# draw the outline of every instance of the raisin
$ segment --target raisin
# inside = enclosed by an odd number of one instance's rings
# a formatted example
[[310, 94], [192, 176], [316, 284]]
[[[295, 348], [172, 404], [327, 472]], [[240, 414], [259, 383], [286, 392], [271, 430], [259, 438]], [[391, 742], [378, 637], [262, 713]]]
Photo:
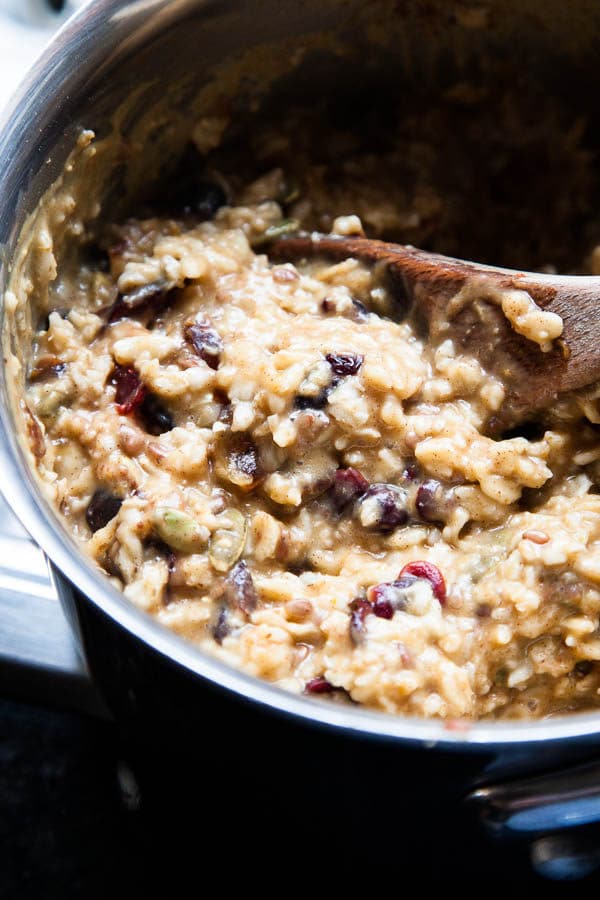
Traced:
[[193, 323], [186, 326], [184, 330], [184, 337], [187, 343], [192, 347], [195, 352], [211, 369], [216, 370], [220, 362], [220, 356], [223, 350], [223, 343], [219, 335], [214, 328], [207, 324], [201, 323]]
[[167, 286], [162, 282], [156, 282], [143, 285], [126, 294], [120, 294], [108, 310], [107, 321], [111, 324], [132, 315], [150, 311], [157, 313], [167, 305], [172, 288]]
[[446, 490], [440, 482], [434, 479], [430, 479], [423, 482], [419, 487], [417, 491], [415, 503], [416, 509], [420, 517], [427, 522], [442, 525], [446, 522], [451, 511], [453, 503], [451, 491]]
[[359, 354], [343, 353], [333, 354], [331, 353], [326, 355], [326, 358], [331, 367], [333, 372], [340, 377], [356, 375], [360, 369], [365, 357]]
[[154, 393], [146, 392], [141, 404], [137, 408], [137, 416], [141, 424], [149, 434], [156, 436], [160, 435], [173, 429], [174, 425], [173, 419], [162, 403]]
[[32, 384], [38, 382], [50, 380], [61, 377], [67, 370], [67, 364], [63, 362], [59, 362], [55, 364], [42, 366], [38, 365], [31, 370], [29, 377], [29, 383]]
[[363, 527], [384, 533], [390, 532], [397, 527], [406, 523], [408, 519], [407, 501], [409, 496], [404, 489], [392, 484], [378, 483], [371, 486], [360, 499], [357, 512], [359, 521]]
[[336, 690], [335, 686], [328, 681], [324, 676], [318, 676], [307, 682], [305, 686], [305, 693], [320, 694], [327, 693], [331, 693]]
[[339, 512], [349, 504], [364, 494], [369, 487], [369, 483], [359, 470], [352, 467], [340, 468], [335, 472], [333, 485], [330, 494], [334, 505]]
[[92, 497], [85, 514], [86, 521], [90, 529], [94, 533], [104, 527], [116, 516], [119, 511], [123, 501], [104, 488], [100, 488], [95, 491]]
[[295, 397], [294, 404], [294, 409], [299, 410], [305, 410], [309, 409], [318, 410], [322, 409], [327, 405], [329, 393], [329, 388], [324, 388], [319, 394], [312, 396], [304, 396], [299, 394]]
[[254, 480], [257, 478], [259, 469], [256, 446], [252, 443], [248, 443], [239, 449], [233, 451], [231, 455], [231, 462], [235, 469], [236, 469], [244, 475]]
[[258, 597], [251, 573], [245, 561], [241, 559], [231, 571], [225, 581], [225, 587], [224, 598], [228, 606], [239, 608], [247, 617], [257, 607]]
[[227, 607], [223, 605], [220, 608], [218, 612], [216, 621], [213, 627], [212, 632], [213, 637], [218, 644], [222, 644], [223, 639], [229, 634], [230, 630], [228, 619], [229, 618]]

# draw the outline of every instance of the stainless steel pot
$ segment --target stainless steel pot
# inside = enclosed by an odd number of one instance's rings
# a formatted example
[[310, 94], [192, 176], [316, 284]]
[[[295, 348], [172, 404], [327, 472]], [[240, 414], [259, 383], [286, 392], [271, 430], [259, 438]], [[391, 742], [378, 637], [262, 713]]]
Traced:
[[[98, 0], [87, 5], [62, 29], [26, 78], [0, 124], [0, 240], [3, 250], [2, 287], [6, 284], [12, 252], [25, 219], [58, 175], [81, 127], [94, 128], [101, 136], [110, 129], [110, 116], [134, 90], [138, 93], [123, 127], [132, 130], [145, 107], [168, 97], [167, 108], [181, 117], [193, 89], [206, 83], [222, 63], [259, 44], [270, 65], [239, 82], [247, 108], [237, 107], [244, 116], [276, 69], [273, 92], [280, 97], [351, 86], [362, 82], [408, 84], [415, 78], [433, 93], [441, 91], [451, 71], [461, 70], [472, 79], [483, 78], [492, 65], [507, 78], [540, 80], [566, 98], [595, 97], [600, 71], [596, 57], [600, 27], [600, 6], [594, 2], [550, 3], [545, 0], [515, 0], [494, 3], [402, 2], [361, 3], [357, 0], [306, 0], [289, 4], [274, 0]], [[442, 722], [396, 717], [293, 695], [228, 667], [195, 649], [129, 604], [81, 554], [43, 500], [15, 436], [4, 371], [0, 376], [1, 409], [0, 464], [2, 492], [30, 534], [49, 558], [56, 587], [95, 684], [114, 715], [137, 728], [140, 722], [162, 718], [174, 729], [177, 711], [192, 709], [209, 697], [227, 698], [255, 714], [273, 711], [301, 723], [326, 726], [346, 736], [392, 739], [398, 747], [472, 754], [472, 772], [493, 771], [549, 769], [565, 757], [577, 761], [591, 754], [600, 741], [600, 713], [593, 713], [528, 722], [477, 722], [466, 730], [454, 730]], [[547, 812], [546, 819], [523, 816], [517, 823], [514, 809], [523, 810], [523, 793], [478, 793], [495, 822], [532, 832], [600, 818], [600, 796], [595, 769], [584, 772], [570, 794], [565, 776], [528, 787], [529, 808]], [[548, 801], [549, 784], [569, 806], [559, 808]], [[62, 667], [74, 666], [61, 636]], [[17, 635], [19, 610], [13, 602], [10, 615]], [[589, 801], [575, 813], [572, 801], [584, 795]], [[14, 646], [5, 634], [3, 651], [9, 655]], [[20, 576], [15, 562], [12, 573], [14, 584]], [[52, 658], [43, 661], [50, 672]]]

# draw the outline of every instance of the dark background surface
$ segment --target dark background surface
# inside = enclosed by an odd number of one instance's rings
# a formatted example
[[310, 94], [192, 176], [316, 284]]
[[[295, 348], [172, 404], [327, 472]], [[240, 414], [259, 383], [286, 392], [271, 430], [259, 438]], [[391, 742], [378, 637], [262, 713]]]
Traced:
[[[234, 722], [223, 723], [223, 741], [207, 733], [205, 745], [169, 750], [169, 741], [157, 736], [156, 745], [132, 751], [111, 724], [83, 716], [0, 700], [0, 897], [5, 898], [103, 897], [116, 893], [183, 896], [203, 892], [212, 875], [226, 888], [241, 879], [246, 887], [261, 884], [295, 889], [316, 888], [335, 878], [338, 886], [363, 879], [392, 879], [402, 894], [417, 877], [419, 887], [503, 882], [533, 887], [545, 885], [530, 869], [527, 847], [495, 843], [482, 833], [459, 801], [464, 789], [453, 759], [429, 752], [407, 753], [394, 746], [335, 739], [326, 734], [297, 730], [279, 722], [273, 728], [238, 734]], [[286, 871], [283, 883], [277, 874], [278, 867]]]

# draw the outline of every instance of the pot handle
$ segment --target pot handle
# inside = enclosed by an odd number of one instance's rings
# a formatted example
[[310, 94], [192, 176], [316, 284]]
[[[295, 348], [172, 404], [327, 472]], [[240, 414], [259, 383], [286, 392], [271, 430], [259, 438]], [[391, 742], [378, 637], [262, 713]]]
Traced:
[[468, 802], [477, 809], [484, 824], [492, 833], [500, 837], [540, 834], [600, 822], [600, 761], [594, 761], [531, 777], [478, 788], [469, 795]]
[[477, 788], [465, 800], [475, 811], [480, 821], [494, 837], [530, 840], [530, 857], [533, 868], [543, 877], [553, 880], [575, 880], [589, 875], [600, 867], [600, 760], [593, 761], [527, 778]]
[[63, 595], [72, 589], [61, 578], [57, 578], [43, 551], [28, 536], [0, 496], [0, 695], [8, 698], [43, 704], [97, 716], [108, 717], [106, 709], [93, 685], [88, 668], [61, 605], [68, 599]]

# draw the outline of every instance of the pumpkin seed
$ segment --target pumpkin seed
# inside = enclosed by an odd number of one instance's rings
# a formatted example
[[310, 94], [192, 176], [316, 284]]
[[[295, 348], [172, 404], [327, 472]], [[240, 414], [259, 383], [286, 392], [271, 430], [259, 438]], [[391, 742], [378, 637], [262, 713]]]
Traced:
[[241, 512], [235, 509], [227, 509], [216, 517], [223, 524], [213, 532], [210, 543], [209, 558], [212, 565], [218, 572], [228, 572], [237, 561], [243, 552], [246, 543], [247, 527], [246, 519]]
[[255, 238], [252, 242], [254, 247], [262, 246], [277, 239], [296, 232], [300, 229], [300, 224], [298, 220], [291, 218], [281, 220], [279, 223], [270, 226], [260, 235]]
[[185, 553], [198, 552], [205, 548], [209, 535], [208, 529], [200, 525], [189, 515], [177, 509], [166, 507], [160, 507], [155, 510], [154, 517], [154, 528], [160, 538], [173, 549]]

